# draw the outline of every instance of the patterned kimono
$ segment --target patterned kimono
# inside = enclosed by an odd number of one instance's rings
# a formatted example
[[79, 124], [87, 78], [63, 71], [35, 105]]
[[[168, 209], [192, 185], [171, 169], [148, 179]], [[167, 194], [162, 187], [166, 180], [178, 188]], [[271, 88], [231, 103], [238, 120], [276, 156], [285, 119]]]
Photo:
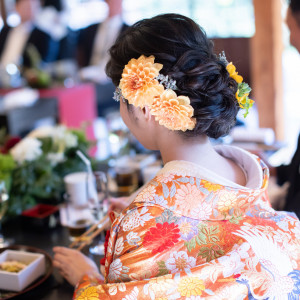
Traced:
[[300, 299], [300, 224], [298, 219], [290, 213], [276, 211], [271, 208], [266, 194], [268, 170], [262, 161], [245, 151], [231, 146], [216, 146], [216, 152], [235, 161], [244, 170], [247, 181], [246, 186], [241, 186], [225, 179], [198, 165], [183, 161], [175, 161], [167, 163], [154, 179], [148, 183], [131, 204], [112, 224], [105, 265], [105, 282], [101, 282], [96, 275], [90, 274], [85, 275], [75, 289], [74, 300], [117, 299], [131, 300], [138, 299], [187, 299], [191, 300], [208, 299]]

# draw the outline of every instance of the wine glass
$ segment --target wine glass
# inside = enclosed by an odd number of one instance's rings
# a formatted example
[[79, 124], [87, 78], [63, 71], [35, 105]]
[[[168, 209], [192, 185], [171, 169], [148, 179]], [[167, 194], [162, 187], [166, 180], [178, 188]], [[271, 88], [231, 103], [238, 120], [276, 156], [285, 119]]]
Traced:
[[2, 220], [7, 210], [8, 206], [8, 202], [9, 196], [5, 186], [5, 181], [0, 181], [0, 248], [8, 246], [9, 242], [5, 239], [2, 233]]
[[[92, 212], [97, 223], [99, 221], [104, 217], [108, 210], [108, 186], [107, 177], [105, 173], [101, 171], [95, 171], [93, 173], [95, 181], [95, 187], [97, 192], [97, 196], [96, 199], [91, 199], [92, 201]], [[95, 239], [94, 244], [89, 248], [89, 252], [94, 255], [104, 255], [104, 241], [105, 237], [104, 235], [104, 231], [102, 231], [100, 235]]]

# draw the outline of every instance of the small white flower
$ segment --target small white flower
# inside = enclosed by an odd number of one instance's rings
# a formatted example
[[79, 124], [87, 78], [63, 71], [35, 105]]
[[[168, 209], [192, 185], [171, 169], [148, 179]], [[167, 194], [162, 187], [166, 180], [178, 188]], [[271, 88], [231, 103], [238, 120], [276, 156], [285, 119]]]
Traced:
[[64, 153], [48, 153], [47, 158], [51, 163], [53, 165], [55, 165], [61, 162], [63, 162], [65, 157], [64, 158]]
[[67, 129], [64, 125], [60, 125], [55, 127], [52, 133], [52, 136], [54, 140], [62, 140], [64, 137], [67, 130]]
[[76, 136], [70, 132], [69, 133], [67, 129], [65, 126], [61, 125], [56, 127], [55, 127], [52, 134], [52, 137], [55, 144], [58, 145], [59, 149], [64, 151], [65, 147], [66, 148], [76, 147], [78, 144], [77, 136]]
[[122, 263], [120, 259], [115, 259], [111, 264], [109, 268], [109, 271], [108, 278], [110, 282], [114, 282], [119, 279], [122, 272]]
[[116, 255], [120, 255], [122, 252], [124, 248], [123, 237], [121, 237], [117, 239], [115, 247], [115, 253]]
[[51, 137], [53, 133], [54, 129], [54, 127], [52, 126], [41, 126], [43, 127], [38, 127], [38, 128], [30, 132], [27, 136], [27, 137], [36, 138], [40, 138]]
[[163, 206], [167, 206], [168, 203], [167, 200], [164, 199], [164, 197], [155, 195], [154, 198], [155, 199], [148, 202]]
[[207, 202], [202, 202], [201, 205], [198, 206], [192, 209], [191, 213], [191, 217], [195, 219], [204, 220], [209, 218], [212, 213], [212, 207], [211, 205], [206, 203]]
[[167, 269], [171, 271], [171, 273], [176, 273], [184, 270], [185, 269], [189, 269], [195, 266], [196, 264], [196, 259], [193, 257], [189, 257], [186, 252], [182, 251], [178, 252], [175, 252], [171, 253], [170, 258], [165, 262]]
[[10, 152], [14, 159], [16, 161], [20, 164], [24, 162], [25, 161], [32, 161], [38, 158], [42, 153], [41, 145], [42, 145], [41, 141], [38, 140], [34, 138], [28, 137], [22, 140], [12, 148]]
[[136, 232], [132, 232], [132, 230], [126, 237], [127, 241], [129, 245], [134, 245], [141, 240], [141, 239]]
[[38, 128], [34, 130], [28, 134], [28, 137], [37, 138], [42, 138], [51, 137], [53, 140], [54, 144], [55, 144], [61, 148], [62, 149], [59, 149], [64, 151], [65, 148], [70, 148], [75, 147], [78, 145], [78, 141], [77, 136], [72, 133], [68, 131], [67, 127], [63, 125], [59, 125], [54, 127], [52, 126], [43, 126]]
[[228, 255], [218, 258], [218, 259], [220, 263], [224, 268], [223, 271], [223, 275], [225, 278], [240, 273], [240, 271], [244, 268], [245, 264], [241, 261], [241, 259], [237, 252], [233, 252], [229, 255]]
[[112, 295], [116, 295], [118, 291], [118, 288], [120, 292], [122, 292], [126, 291], [126, 285], [122, 282], [123, 283], [109, 284], [108, 283], [109, 289], [109, 294]]
[[139, 291], [137, 287], [134, 287], [134, 288], [130, 294], [125, 296], [125, 297], [121, 299], [123, 300], [137, 300], [138, 298]]
[[77, 147], [76, 146], [78, 145], [78, 141], [77, 136], [69, 132], [67, 132], [65, 136], [65, 143], [67, 148]]

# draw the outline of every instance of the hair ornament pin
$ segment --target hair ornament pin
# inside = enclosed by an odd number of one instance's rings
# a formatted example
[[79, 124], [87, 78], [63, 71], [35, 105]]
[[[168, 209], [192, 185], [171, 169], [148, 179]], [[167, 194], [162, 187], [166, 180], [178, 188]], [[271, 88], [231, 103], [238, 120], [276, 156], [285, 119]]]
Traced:
[[219, 55], [219, 60], [223, 62], [227, 65], [228, 65], [228, 62], [224, 51], [222, 51]]
[[173, 91], [177, 89], [176, 81], [158, 72], [163, 68], [163, 64], [154, 63], [155, 57], [152, 55], [148, 57], [142, 55], [137, 59], [132, 58], [124, 68], [119, 86], [114, 94], [114, 99], [118, 101], [122, 98], [127, 100], [129, 104], [142, 108], [146, 106], [150, 107], [150, 112], [160, 124], [171, 130], [180, 130], [182, 131], [191, 130], [195, 127], [196, 119], [192, 118], [194, 111], [193, 107], [190, 104], [190, 99], [185, 96], [179, 96]]
[[178, 89], [176, 85], [176, 81], [170, 78], [168, 75], [166, 76], [162, 74], [159, 74], [156, 78], [160, 84], [162, 84], [166, 89], [170, 89], [173, 90], [173, 91]]
[[124, 102], [125, 102], [125, 100], [123, 96], [122, 95], [121, 89], [118, 87], [117, 87], [113, 94], [113, 99], [118, 102], [121, 100]]
[[243, 116], [245, 117], [249, 114], [249, 109], [253, 106], [254, 102], [254, 100], [253, 100], [248, 97], [251, 91], [250, 87], [247, 83], [243, 82], [243, 77], [236, 72], [236, 68], [232, 63], [232, 62], [228, 63], [224, 52], [223, 50], [221, 54], [219, 54], [219, 59], [225, 63], [226, 64], [226, 68], [228, 72], [230, 77], [234, 79], [238, 84], [238, 89], [235, 96], [237, 100], [240, 107], [245, 110], [245, 112]]

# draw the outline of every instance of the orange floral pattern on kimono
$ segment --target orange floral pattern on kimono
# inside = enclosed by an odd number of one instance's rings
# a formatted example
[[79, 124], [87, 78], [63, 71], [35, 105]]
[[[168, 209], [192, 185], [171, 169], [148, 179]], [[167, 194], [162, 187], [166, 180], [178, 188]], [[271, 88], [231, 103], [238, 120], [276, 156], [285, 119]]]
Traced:
[[240, 189], [221, 185], [178, 171], [161, 173], [148, 184], [138, 195], [135, 200], [112, 224], [105, 266], [105, 283], [101, 283], [87, 274], [78, 284], [74, 294], [74, 299], [96, 299], [95, 293], [99, 299], [120, 299], [124, 300], [145, 299], [186, 299], [190, 300], [207, 299], [300, 299], [300, 222], [294, 215], [286, 212], [277, 212], [271, 208], [266, 193], [268, 171], [264, 164], [260, 162], [264, 176], [263, 183], [260, 189]]

